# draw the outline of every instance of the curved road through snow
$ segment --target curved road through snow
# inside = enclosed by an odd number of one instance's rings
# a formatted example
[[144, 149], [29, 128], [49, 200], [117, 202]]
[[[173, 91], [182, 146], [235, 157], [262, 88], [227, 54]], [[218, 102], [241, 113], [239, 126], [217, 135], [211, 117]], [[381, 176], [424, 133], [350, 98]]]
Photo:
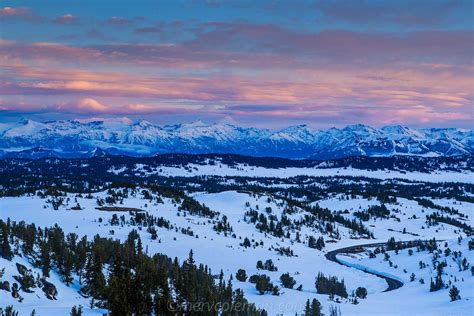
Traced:
[[[358, 269], [357, 267], [351, 266], [342, 262], [337, 259], [337, 255], [341, 253], [353, 253], [357, 252], [358, 248], [365, 247], [370, 247], [368, 248], [374, 247], [385, 246], [388, 244], [384, 242], [385, 243], [375, 243], [358, 245], [337, 249], [329, 252], [324, 256], [329, 260], [345, 266]], [[358, 270], [371, 274], [384, 279], [388, 283], [388, 288], [384, 292], [395, 290], [403, 286], [403, 282], [400, 281], [394, 278], [392, 278], [386, 275], [380, 274], [374, 271], [370, 271], [362, 269]]]

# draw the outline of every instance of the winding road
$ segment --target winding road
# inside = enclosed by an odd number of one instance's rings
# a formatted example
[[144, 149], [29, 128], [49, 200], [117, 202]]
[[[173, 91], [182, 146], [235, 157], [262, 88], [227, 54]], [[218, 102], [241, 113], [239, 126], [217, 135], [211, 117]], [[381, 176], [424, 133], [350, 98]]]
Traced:
[[[359, 245], [351, 246], [330, 251], [324, 256], [329, 260], [348, 267], [354, 268], [356, 267], [351, 266], [339, 261], [337, 258], [337, 254], [344, 253], [356, 253], [361, 248], [369, 248], [382, 246], [386, 246], [388, 244], [384, 242], [382, 243], [375, 243]], [[371, 274], [384, 279], [388, 283], [388, 288], [383, 292], [387, 292], [395, 290], [403, 286], [403, 282], [385, 275], [379, 274], [375, 272], [359, 269], [360, 270], [366, 273]]]

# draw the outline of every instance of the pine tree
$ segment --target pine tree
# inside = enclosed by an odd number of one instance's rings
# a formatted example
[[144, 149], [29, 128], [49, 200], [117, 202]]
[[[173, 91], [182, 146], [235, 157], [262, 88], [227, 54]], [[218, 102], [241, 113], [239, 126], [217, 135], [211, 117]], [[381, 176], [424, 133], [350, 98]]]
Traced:
[[168, 275], [166, 269], [162, 266], [157, 272], [156, 279], [158, 282], [159, 290], [156, 290], [154, 294], [154, 300], [153, 304], [154, 308], [155, 315], [163, 315], [169, 312], [169, 308], [171, 301], [169, 285], [168, 280]]
[[306, 303], [305, 308], [304, 315], [307, 316], [322, 316], [321, 306], [320, 302], [316, 299], [313, 299], [310, 304], [310, 300], [308, 299]]
[[328, 294], [332, 296], [334, 295], [338, 295], [342, 297], [347, 298], [348, 294], [343, 280], [339, 281], [336, 276], [329, 277], [323, 276], [325, 274], [319, 273], [316, 279], [315, 285], [318, 293], [323, 294]]
[[239, 269], [236, 274], [236, 279], [241, 282], [245, 282], [247, 279], [246, 271], [243, 269]]
[[365, 299], [367, 296], [367, 289], [363, 287], [358, 287], [355, 292], [355, 295], [360, 298], [363, 299]]
[[[180, 287], [183, 292], [188, 299], [189, 303], [193, 303], [197, 302], [198, 297], [197, 296], [196, 290], [199, 284], [196, 273], [196, 268], [192, 250], [190, 250], [188, 258], [185, 262], [183, 262], [182, 268], [183, 272], [181, 282], [180, 280], [181, 285]], [[220, 285], [221, 289], [224, 286], [223, 281], [223, 273], [221, 270], [221, 276]]]
[[42, 240], [40, 243], [40, 263], [43, 277], [49, 277], [49, 273], [51, 269], [51, 261], [49, 244], [48, 244], [47, 240]]
[[75, 304], [71, 309], [70, 316], [82, 316], [82, 307], [80, 304], [78, 308]]
[[270, 282], [270, 280], [268, 276], [264, 275], [259, 275], [256, 281], [256, 288], [260, 295], [263, 295], [268, 289]]
[[81, 240], [77, 243], [75, 251], [74, 270], [78, 275], [79, 277], [79, 281], [82, 285], [82, 279], [84, 267], [86, 266], [87, 258], [87, 239], [85, 235]]
[[285, 273], [280, 276], [280, 280], [283, 286], [283, 287], [291, 289], [293, 289], [293, 288], [296, 283], [296, 282], [293, 277], [291, 277], [289, 273]]
[[311, 308], [309, 298], [306, 302], [304, 315], [307, 316], [311, 316]]
[[453, 285], [449, 292], [449, 295], [451, 299], [451, 301], [455, 301], [460, 299], [460, 293], [459, 289], [455, 286]]
[[322, 250], [325, 246], [324, 238], [321, 236], [320, 236], [317, 241], [316, 243], [316, 247], [318, 250]]
[[[169, 306], [191, 306], [197, 302], [208, 302], [212, 306], [227, 304], [232, 308], [231, 313], [223, 313], [223, 316], [262, 316], [267, 314], [245, 300], [242, 293], [232, 289], [232, 277], [225, 283], [222, 271], [219, 285], [216, 285], [209, 269], [204, 265], [195, 266], [192, 250], [188, 259], [180, 266], [179, 262], [164, 255], [157, 254], [151, 257], [140, 251], [138, 234], [131, 232], [126, 242], [96, 236], [92, 242], [83, 239], [76, 243], [77, 239], [72, 236], [65, 237], [64, 233], [57, 227], [43, 230], [38, 229], [33, 250], [39, 267], [44, 263], [48, 266], [47, 271], [53, 267], [64, 277], [72, 275], [72, 271], [84, 271], [84, 285], [81, 292], [91, 298], [91, 307], [99, 307], [108, 309], [111, 316], [120, 315], [170, 315]], [[11, 231], [10, 240], [15, 239], [22, 243], [26, 233], [24, 224], [13, 225], [8, 227]], [[269, 277], [265, 276], [259, 282], [259, 289], [265, 293], [278, 294], [279, 289], [271, 284]], [[15, 282], [12, 286], [12, 296], [19, 297], [20, 286]], [[20, 282], [22, 289], [28, 289], [31, 278], [25, 278]], [[71, 308], [71, 315], [80, 315], [81, 307]], [[109, 269], [107, 283], [103, 271], [104, 265]], [[246, 308], [237, 310], [234, 303], [241, 303]], [[195, 315], [205, 315], [205, 313], [188, 313]], [[0, 220], [0, 226], [4, 225]], [[83, 260], [78, 258], [84, 256]]]
[[107, 307], [110, 312], [110, 315], [114, 316], [115, 315], [131, 315], [133, 310], [133, 302], [131, 302], [134, 291], [138, 291], [141, 289], [135, 288], [132, 284], [132, 278], [129, 271], [125, 271], [120, 275], [112, 275], [109, 279], [107, 290]]
[[104, 297], [106, 286], [105, 277], [102, 270], [103, 266], [99, 255], [97, 251], [93, 251], [89, 258], [86, 268], [86, 275], [85, 286], [82, 290], [87, 294], [98, 300], [100, 304]]
[[276, 267], [271, 259], [269, 259], [265, 261], [264, 265], [264, 269], [270, 271], [276, 271], [278, 270], [277, 267]]
[[314, 316], [321, 316], [322, 314], [321, 310], [321, 306], [320, 302], [316, 299], [313, 299], [311, 305], [311, 315]]
[[18, 312], [14, 310], [13, 306], [11, 305], [9, 305], [4, 308], [6, 309], [4, 309], [0, 307], [0, 315], [11, 316], [18, 316]]
[[0, 256], [5, 259], [10, 261], [13, 257], [13, 253], [10, 244], [9, 229], [9, 225], [2, 222], [1, 228], [0, 243]]
[[63, 264], [62, 271], [63, 279], [66, 285], [67, 286], [68, 286], [72, 283], [73, 279], [72, 274], [74, 262], [74, 255], [68, 250], [66, 250], [66, 252]]
[[433, 279], [431, 279], [430, 286], [430, 292], [438, 291], [439, 290], [444, 287], [444, 283], [440, 275], [437, 275], [434, 282]]
[[195, 264], [193, 252], [193, 250], [191, 249], [188, 256], [187, 263], [192, 266], [196, 265]]

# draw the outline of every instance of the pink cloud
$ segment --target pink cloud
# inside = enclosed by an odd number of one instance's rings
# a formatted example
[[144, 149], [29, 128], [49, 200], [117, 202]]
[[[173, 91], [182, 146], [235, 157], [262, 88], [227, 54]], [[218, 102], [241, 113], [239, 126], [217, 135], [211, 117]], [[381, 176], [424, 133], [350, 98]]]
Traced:
[[32, 12], [30, 8], [24, 7], [13, 7], [5, 6], [7, 7], [0, 8], [0, 20], [13, 19], [18, 19], [31, 22], [37, 22], [42, 20], [42, 18], [41, 17], [36, 15]]
[[[329, 120], [344, 120], [346, 116], [377, 122], [399, 120], [418, 123], [436, 122], [441, 120], [462, 121], [469, 117], [472, 105], [474, 81], [470, 43], [471, 31], [434, 32], [414, 32], [405, 34], [379, 33], [362, 33], [332, 30], [318, 33], [303, 33], [271, 25], [255, 25], [239, 23], [210, 23], [196, 31], [196, 39], [178, 43], [162, 44], [111, 44], [83, 47], [52, 43], [22, 43], [11, 41], [0, 41], [0, 67], [5, 75], [0, 78], [0, 93], [12, 99], [17, 98], [58, 99], [65, 100], [46, 110], [105, 114], [196, 113], [242, 117], [260, 117], [301, 120], [323, 118]], [[182, 104], [200, 105], [199, 110]]]
[[77, 108], [82, 111], [89, 112], [105, 112], [110, 108], [105, 105], [92, 98], [85, 98], [80, 100], [77, 104]]
[[0, 9], [0, 17], [11, 16], [24, 16], [29, 15], [31, 11], [27, 8], [23, 7], [16, 7], [18, 8], [8, 7], [9, 6]]
[[57, 24], [67, 25], [68, 24], [73, 24], [77, 22], [78, 20], [79, 19], [75, 16], [71, 14], [65, 14], [54, 19], [53, 22]]
[[18, 103], [0, 102], [0, 110], [18, 113], [22, 112], [76, 114], [89, 117], [99, 115], [115, 116], [126, 115], [140, 116], [149, 115], [163, 115], [196, 117], [196, 116], [220, 119], [231, 117], [236, 120], [257, 120], [257, 125], [263, 122], [291, 121], [300, 122], [328, 122], [332, 125], [341, 125], [353, 123], [353, 118], [357, 117], [358, 121], [377, 126], [390, 124], [423, 125], [433, 126], [439, 124], [447, 125], [451, 123], [469, 125], [472, 117], [456, 110], [450, 111], [437, 111], [428, 106], [421, 105], [397, 108], [390, 107], [346, 106], [325, 106], [316, 104], [302, 105], [281, 105], [231, 106], [213, 107], [207, 106], [197, 107], [181, 105], [164, 105], [157, 103], [121, 103], [104, 98], [100, 100], [88, 97], [73, 101], [57, 103], [48, 106], [29, 103]]
[[52, 112], [71, 113], [91, 115], [121, 115], [154, 114], [171, 115], [196, 113], [197, 110], [189, 107], [154, 104], [145, 104], [135, 103], [112, 105], [112, 102], [104, 102], [95, 98], [87, 97], [67, 102], [61, 102], [48, 105], [41, 105], [31, 102], [8, 102], [0, 99], [0, 111], [19, 112]]
[[[148, 76], [122, 72], [97, 72], [51, 66], [47, 68], [30, 67], [23, 65], [5, 65], [2, 67], [14, 81], [2, 81], [0, 88], [4, 95], [71, 95], [134, 98], [153, 98], [159, 100], [185, 100], [207, 104], [225, 104], [229, 103], [263, 105], [313, 106], [318, 105], [319, 109], [330, 107], [357, 106], [361, 104], [395, 108], [426, 105], [438, 110], [446, 108], [456, 107], [463, 111], [468, 111], [473, 94], [470, 90], [474, 79], [468, 76], [443, 70], [438, 74], [426, 73], [421, 69], [414, 69], [399, 71], [388, 69], [367, 70], [363, 72], [356, 69], [343, 69], [299, 70], [294, 72], [294, 79], [287, 78], [285, 71], [281, 74], [273, 73], [271, 77], [263, 74], [257, 76], [252, 74], [235, 76], [222, 75], [194, 76], [190, 75], [172, 76]], [[376, 79], [371, 75], [375, 70], [378, 75]]]

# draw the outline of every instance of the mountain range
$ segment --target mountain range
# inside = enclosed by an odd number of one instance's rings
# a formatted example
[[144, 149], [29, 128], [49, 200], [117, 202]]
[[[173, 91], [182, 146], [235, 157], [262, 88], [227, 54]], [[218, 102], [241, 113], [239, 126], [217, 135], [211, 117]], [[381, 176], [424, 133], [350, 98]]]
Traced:
[[297, 159], [334, 159], [352, 156], [379, 156], [410, 155], [430, 157], [468, 155], [474, 154], [474, 137], [472, 129], [448, 128], [433, 128], [415, 129], [398, 125], [375, 128], [360, 124], [324, 130], [313, 129], [305, 125], [292, 126], [278, 130], [255, 128], [246, 128], [224, 123], [207, 124], [199, 121], [193, 123], [159, 126], [144, 120], [133, 122], [126, 120], [98, 120], [92, 121], [66, 120], [42, 122], [31, 120], [22, 120], [15, 123], [0, 123], [0, 157], [33, 158], [51, 157], [74, 158], [109, 155], [148, 156], [165, 153], [187, 153], [191, 154], [212, 153], [229, 153], [253, 156], [268, 156]]

